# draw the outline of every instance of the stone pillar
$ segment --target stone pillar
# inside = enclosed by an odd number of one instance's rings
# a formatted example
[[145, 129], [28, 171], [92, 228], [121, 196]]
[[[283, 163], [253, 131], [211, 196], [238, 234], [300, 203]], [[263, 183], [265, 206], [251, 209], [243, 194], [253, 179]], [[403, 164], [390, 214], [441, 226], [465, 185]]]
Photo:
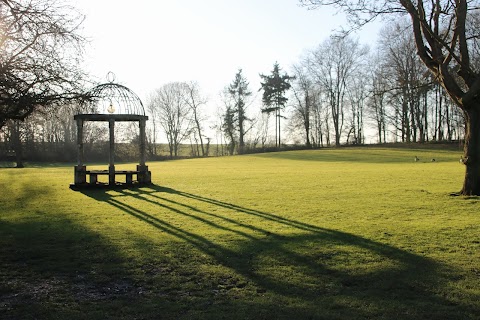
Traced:
[[145, 119], [141, 119], [139, 122], [140, 134], [139, 138], [140, 140], [140, 166], [145, 166], [146, 162], [146, 121]]
[[77, 185], [86, 184], [86, 167], [83, 163], [84, 159], [83, 140], [83, 126], [84, 122], [81, 118], [76, 120], [77, 126], [77, 166], [74, 167], [74, 184]]
[[144, 165], [137, 165], [137, 171], [139, 172], [137, 176], [138, 178], [138, 182], [141, 184], [150, 184], [151, 182], [151, 173], [148, 169], [148, 166]]
[[74, 184], [77, 185], [85, 184], [86, 182], [86, 166], [80, 166], [78, 165], [74, 167]]
[[77, 147], [78, 149], [77, 154], [78, 166], [82, 166], [83, 164], [84, 158], [83, 139], [83, 127], [84, 123], [82, 119], [78, 119], [76, 120], [77, 126]]
[[146, 117], [139, 120], [140, 136], [139, 135], [140, 143], [140, 164], [136, 167], [139, 172], [137, 176], [140, 184], [151, 184], [151, 173], [146, 165]]
[[113, 119], [109, 119], [109, 185], [112, 185], [111, 186], [115, 185], [115, 168], [114, 164], [115, 152], [115, 147], [114, 149], [115, 143], [114, 131], [115, 127], [115, 120]]

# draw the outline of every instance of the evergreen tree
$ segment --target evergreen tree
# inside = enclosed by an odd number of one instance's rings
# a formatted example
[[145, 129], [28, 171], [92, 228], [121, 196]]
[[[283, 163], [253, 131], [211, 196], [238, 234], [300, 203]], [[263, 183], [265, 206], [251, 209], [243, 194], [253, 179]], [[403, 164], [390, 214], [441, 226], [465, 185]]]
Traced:
[[266, 107], [262, 109], [262, 112], [267, 113], [275, 112], [276, 125], [276, 146], [281, 147], [281, 136], [280, 131], [281, 127], [280, 123], [281, 111], [285, 106], [288, 100], [285, 96], [285, 92], [291, 88], [290, 80], [296, 78], [285, 73], [282, 76], [280, 73], [281, 69], [276, 61], [271, 75], [264, 75], [260, 74], [260, 77], [264, 80], [261, 83], [261, 90], [264, 90], [262, 100]]
[[236, 141], [236, 125], [237, 119], [235, 110], [233, 110], [232, 106], [227, 106], [226, 113], [225, 111], [224, 118], [222, 128], [225, 135], [228, 141], [228, 151], [230, 155], [233, 155], [235, 149]]
[[[235, 127], [238, 129], [239, 147], [238, 153], [243, 154], [245, 145], [244, 137], [246, 132], [245, 125], [247, 120], [246, 113], [246, 102], [248, 98], [252, 93], [248, 88], [249, 83], [243, 75], [242, 73], [242, 69], [239, 69], [233, 82], [228, 86], [227, 91], [228, 94], [231, 99], [231, 105], [228, 109], [224, 119], [225, 121], [224, 128], [230, 128]], [[226, 134], [231, 137], [231, 131]]]

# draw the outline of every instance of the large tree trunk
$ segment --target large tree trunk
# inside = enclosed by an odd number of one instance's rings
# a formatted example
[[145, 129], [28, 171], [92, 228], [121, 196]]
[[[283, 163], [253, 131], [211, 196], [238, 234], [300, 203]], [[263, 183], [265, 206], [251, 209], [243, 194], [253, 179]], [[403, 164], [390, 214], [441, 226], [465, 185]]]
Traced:
[[463, 195], [480, 195], [480, 108], [470, 108], [465, 112], [466, 124], [465, 142], [463, 163], [466, 165], [465, 179], [461, 193]]

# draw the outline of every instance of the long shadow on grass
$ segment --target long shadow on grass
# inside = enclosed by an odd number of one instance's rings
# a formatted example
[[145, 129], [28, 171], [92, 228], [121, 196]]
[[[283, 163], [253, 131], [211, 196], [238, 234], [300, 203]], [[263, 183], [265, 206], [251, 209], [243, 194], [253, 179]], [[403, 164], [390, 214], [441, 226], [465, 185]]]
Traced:
[[[105, 319], [118, 311], [119, 301], [131, 301], [138, 296], [138, 289], [129, 272], [124, 266], [126, 259], [119, 250], [100, 235], [71, 221], [57, 217], [48, 217], [46, 212], [43, 217], [32, 217], [27, 221], [0, 221], [0, 319]], [[100, 313], [96, 308], [101, 309]]]
[[[211, 288], [215, 293], [212, 299], [228, 304], [224, 309], [236, 312], [239, 318], [251, 318], [257, 316], [271, 318], [386, 318], [417, 319], [426, 318], [443, 319], [473, 317], [475, 310], [467, 304], [458, 305], [436, 294], [442, 286], [441, 266], [428, 259], [388, 245], [344, 232], [323, 228], [276, 214], [252, 209], [206, 197], [159, 186], [120, 191], [115, 194], [101, 191], [83, 191], [86, 195], [105, 202], [139, 220], [190, 245], [189, 253], [184, 256], [190, 256], [193, 264], [198, 251], [209, 256], [220, 265], [234, 271], [243, 281], [236, 279], [226, 284], [222, 282]], [[164, 217], [166, 213], [173, 213], [202, 227], [203, 232], [187, 226], [183, 227]], [[215, 313], [218, 305], [202, 306], [204, 314]], [[230, 239], [224, 241], [218, 232]], [[211, 237], [208, 230], [218, 235]]]

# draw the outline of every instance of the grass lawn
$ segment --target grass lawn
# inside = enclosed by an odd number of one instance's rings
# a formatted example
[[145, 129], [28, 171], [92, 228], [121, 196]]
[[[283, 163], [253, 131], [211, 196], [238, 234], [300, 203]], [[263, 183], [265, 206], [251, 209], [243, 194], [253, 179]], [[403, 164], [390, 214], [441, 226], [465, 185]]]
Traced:
[[[73, 180], [73, 166], [41, 166], [22, 169], [0, 168], [0, 319], [480, 319], [480, 197], [450, 197], [461, 188], [465, 168], [458, 163], [461, 152], [427, 149], [385, 149], [372, 147], [274, 153], [255, 155], [148, 163], [154, 185], [137, 189], [71, 191], [68, 186]], [[413, 162], [415, 154], [422, 160]]]

